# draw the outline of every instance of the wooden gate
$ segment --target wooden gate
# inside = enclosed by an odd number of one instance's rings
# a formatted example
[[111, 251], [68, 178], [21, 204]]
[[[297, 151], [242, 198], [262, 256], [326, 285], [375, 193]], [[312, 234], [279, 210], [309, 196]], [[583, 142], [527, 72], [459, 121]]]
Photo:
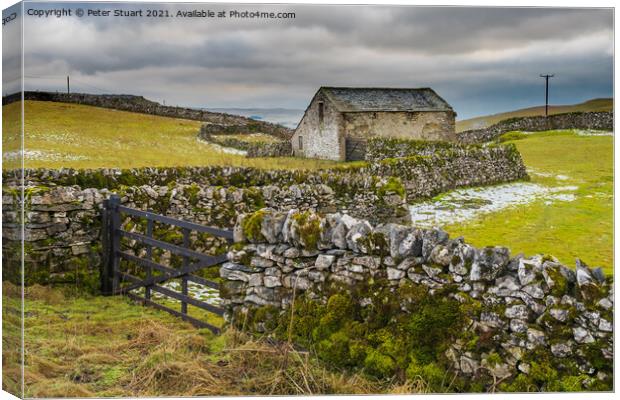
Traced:
[[[205, 321], [188, 315], [188, 305], [219, 315], [223, 315], [223, 309], [204, 301], [191, 297], [188, 292], [188, 282], [219, 290], [219, 284], [194, 274], [201, 269], [218, 265], [226, 261], [226, 254], [215, 256], [195, 251], [190, 248], [190, 233], [194, 231], [226, 239], [229, 244], [233, 238], [232, 231], [214, 228], [153, 213], [122, 206], [117, 194], [104, 201], [102, 216], [103, 268], [101, 275], [102, 293], [106, 295], [123, 294], [144, 304], [166, 311], [187, 321], [200, 328], [207, 328], [218, 334], [220, 329]], [[182, 228], [183, 245], [179, 245], [153, 238], [154, 223]], [[182, 257], [182, 264], [179, 269], [153, 261], [153, 252], [156, 248]], [[146, 234], [125, 231], [120, 227], [124, 216], [146, 219]], [[140, 257], [121, 248], [122, 237], [145, 246], [144, 256]], [[153, 301], [151, 292], [156, 292], [164, 297], [180, 301], [180, 311]], [[121, 270], [121, 260], [141, 269], [143, 278]], [[162, 285], [174, 279], [181, 279], [181, 292]], [[133, 292], [144, 289], [144, 296]]]

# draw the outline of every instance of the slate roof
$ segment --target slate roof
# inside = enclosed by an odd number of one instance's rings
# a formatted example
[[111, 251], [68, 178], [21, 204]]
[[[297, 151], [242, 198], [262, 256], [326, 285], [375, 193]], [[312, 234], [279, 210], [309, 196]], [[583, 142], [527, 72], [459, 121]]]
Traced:
[[434, 91], [430, 88], [361, 88], [339, 87], [321, 87], [318, 91], [323, 91], [326, 95], [333, 103], [338, 111], [343, 112], [364, 112], [387, 111], [399, 111], [403, 112], [412, 111], [453, 111], [452, 107]]

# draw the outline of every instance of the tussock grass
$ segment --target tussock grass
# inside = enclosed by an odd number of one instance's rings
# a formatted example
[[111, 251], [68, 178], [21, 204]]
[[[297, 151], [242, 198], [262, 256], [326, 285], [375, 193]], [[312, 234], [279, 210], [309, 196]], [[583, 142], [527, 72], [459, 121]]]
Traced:
[[[232, 329], [225, 330], [221, 336], [215, 336], [207, 330], [200, 330], [166, 313], [137, 305], [122, 297], [75, 297], [49, 287], [33, 286], [26, 291], [25, 338], [26, 342], [25, 395], [29, 397], [188, 396], [211, 395], [294, 395], [329, 394], [409, 393], [425, 390], [423, 381], [399, 384], [370, 379], [362, 374], [329, 369], [311, 353], [299, 350], [290, 345], [253, 337]], [[12, 379], [19, 370], [19, 358], [5, 345], [4, 357], [12, 358], [13, 363], [3, 364], [4, 388], [10, 391], [18, 388], [18, 380]], [[3, 301], [6, 306], [19, 309], [19, 290], [10, 283], [3, 283]], [[9, 333], [17, 333], [18, 319], [3, 321]], [[20, 341], [14, 334], [2, 337], [15, 345]]]

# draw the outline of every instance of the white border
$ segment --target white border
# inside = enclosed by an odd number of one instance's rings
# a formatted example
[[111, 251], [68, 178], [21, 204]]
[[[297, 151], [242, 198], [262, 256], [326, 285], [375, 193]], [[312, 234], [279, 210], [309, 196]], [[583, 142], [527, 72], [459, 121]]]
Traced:
[[[523, 0], [519, 1], [507, 0], [501, 2], [490, 0], [474, 0], [414, 1], [394, 0], [386, 1], [338, 0], [334, 1], [324, 0], [305, 1], [301, 0], [275, 1], [253, 0], [231, 1], [187, 1], [171, 0], [163, 3], [215, 3], [278, 4], [357, 5], [407, 5], [430, 6], [507, 7], [542, 7], [593, 8], [597, 7], [614, 8], [614, 23], [618, 14], [614, 1], [604, 0], [591, 0], [587, 1], [569, 0], [560, 1], [556, 0]], [[447, 399], [457, 397], [470, 399], [489, 398], [501, 400], [506, 399], [515, 399], [524, 397], [528, 399], [541, 398], [552, 400], [559, 399], [582, 399], [609, 400], [613, 394], [607, 393], [598, 393], [580, 392], [578, 393], [558, 393], [474, 394], [392, 395], [375, 395], [363, 396], [375, 399], [392, 399], [396, 396], [420, 399]], [[614, 134], [614, 221], [616, 213], [620, 191], [616, 184], [616, 168], [620, 163], [620, 156], [616, 150], [617, 138]], [[620, 228], [614, 222], [614, 261], [618, 259], [618, 247], [615, 240], [620, 232]], [[614, 56], [614, 98], [617, 91], [617, 82], [615, 78], [619, 69]], [[3, 9], [17, 3], [13, 0], [0, 0]], [[614, 309], [614, 338], [619, 326], [616, 309]], [[43, 0], [36, 2], [59, 3], [82, 2], [75, 0], [52, 1]], [[619, 371], [619, 356], [614, 356], [614, 371]], [[3, 391], [0, 394], [0, 399], [15, 397]], [[133, 0], [134, 3], [157, 3], [157, 1], [141, 0]], [[298, 400], [300, 396], [278, 396], [284, 399]], [[342, 399], [354, 399], [360, 396], [337, 396]], [[614, 51], [617, 41], [617, 32], [614, 28]], [[333, 396], [311, 396], [318, 399], [327, 399]], [[618, 123], [615, 117], [614, 131], [618, 133]], [[614, 377], [614, 389], [618, 383], [615, 372]], [[236, 397], [239, 398], [260, 398], [268, 396], [255, 396], [253, 397]], [[214, 399], [228, 399], [232, 397], [210, 397]], [[114, 1], [104, 1], [110, 3], [120, 3], [129, 1]], [[617, 276], [616, 262], [614, 262], [614, 276]], [[614, 341], [614, 354], [617, 354], [617, 347]], [[617, 288], [617, 280], [614, 284], [614, 292]], [[0, 73], [2, 68], [0, 63]]]

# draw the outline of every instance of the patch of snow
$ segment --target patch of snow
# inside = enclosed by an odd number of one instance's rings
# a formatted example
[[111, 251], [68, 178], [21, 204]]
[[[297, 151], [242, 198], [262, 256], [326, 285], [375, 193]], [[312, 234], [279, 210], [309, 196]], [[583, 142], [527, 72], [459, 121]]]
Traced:
[[549, 191], [553, 193], [568, 191], [574, 191], [578, 190], [578, 187], [576, 186], [560, 186], [558, 187], [548, 188]]
[[565, 181], [571, 179], [571, 177], [566, 175], [560, 174], [554, 176], [552, 173], [538, 171], [534, 169], [530, 168], [527, 169], [528, 174], [534, 176], [538, 176], [546, 178], [555, 177], [556, 180]]
[[[189, 281], [188, 284], [188, 296], [198, 300], [206, 302], [212, 305], [220, 305], [220, 299], [218, 290]], [[173, 280], [161, 284], [162, 287], [181, 293], [181, 281]], [[180, 303], [180, 301], [169, 297], [153, 290], [151, 292], [151, 297], [155, 300], [159, 300], [164, 299]], [[134, 291], [137, 295], [144, 296], [144, 288], [141, 288]]]
[[449, 223], [458, 223], [468, 221], [489, 213], [496, 212], [507, 208], [525, 205], [539, 199], [545, 201], [545, 205], [558, 201], [574, 201], [577, 197], [569, 192], [577, 190], [577, 186], [563, 186], [550, 188], [539, 184], [519, 182], [488, 187], [459, 189], [445, 194], [436, 199], [410, 205], [410, 214], [413, 225], [421, 227], [435, 227], [445, 225]]
[[553, 174], [542, 172], [540, 172], [532, 170], [528, 170], [528, 174], [537, 176], [546, 177], [551, 177], [552, 175]]
[[[558, 129], [557, 132], [571, 132], [579, 136], [613, 136], [613, 131], [598, 130], [590, 129]], [[539, 131], [518, 131], [526, 135], [531, 135], [536, 134], [541, 132]]]
[[209, 146], [216, 151], [223, 153], [230, 154], [240, 155], [244, 156], [247, 155], [247, 151], [241, 150], [235, 148], [225, 147], [218, 144], [206, 141], [202, 139], [198, 138], [199, 143], [205, 144]]
[[570, 193], [560, 193], [549, 196], [548, 200], [545, 200], [545, 205], [549, 205], [553, 204], [554, 201], [561, 201], [570, 202], [576, 200], [576, 196], [574, 194]]
[[3, 159], [6, 161], [12, 161], [17, 160], [23, 156], [25, 160], [50, 161], [60, 161], [67, 160], [71, 161], [80, 160], [86, 159], [87, 157], [79, 155], [64, 154], [55, 152], [39, 150], [26, 150], [24, 151], [18, 150], [14, 151], [6, 152], [3, 155]]
[[613, 136], [613, 132], [612, 131], [592, 130], [574, 130], [575, 133], [579, 136]]

